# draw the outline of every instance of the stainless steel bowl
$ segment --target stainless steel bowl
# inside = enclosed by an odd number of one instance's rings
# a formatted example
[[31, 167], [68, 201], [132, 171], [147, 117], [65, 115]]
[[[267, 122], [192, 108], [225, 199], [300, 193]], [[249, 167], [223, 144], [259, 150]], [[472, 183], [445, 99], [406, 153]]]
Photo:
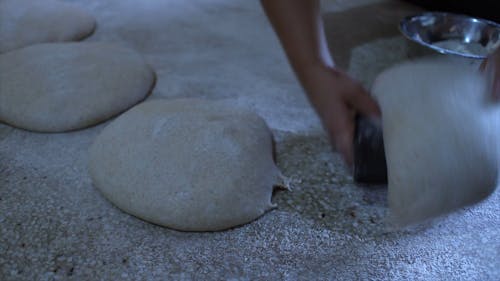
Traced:
[[427, 12], [425, 13], [404, 18], [400, 23], [399, 28], [402, 33], [409, 39], [422, 45], [444, 54], [451, 54], [471, 58], [482, 59], [486, 57], [500, 46], [500, 24], [486, 20], [457, 14], [438, 12]]

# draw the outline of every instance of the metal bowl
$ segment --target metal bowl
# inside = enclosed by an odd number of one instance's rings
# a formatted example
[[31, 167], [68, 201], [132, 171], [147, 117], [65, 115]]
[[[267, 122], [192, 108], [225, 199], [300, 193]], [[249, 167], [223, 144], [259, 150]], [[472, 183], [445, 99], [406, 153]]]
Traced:
[[400, 23], [399, 28], [402, 33], [409, 39], [422, 45], [444, 54], [456, 55], [469, 58], [484, 59], [496, 49], [500, 46], [500, 24], [486, 20], [457, 14], [438, 12], [427, 12], [425, 13], [404, 18]]

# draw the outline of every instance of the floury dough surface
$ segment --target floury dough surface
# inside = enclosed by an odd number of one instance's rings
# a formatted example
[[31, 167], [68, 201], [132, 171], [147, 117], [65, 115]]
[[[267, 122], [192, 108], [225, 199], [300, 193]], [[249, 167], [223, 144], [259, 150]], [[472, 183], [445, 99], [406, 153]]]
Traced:
[[153, 70], [146, 64], [141, 55], [130, 49], [114, 44], [77, 42], [79, 43], [47, 43], [34, 45], [0, 55], [0, 120], [16, 127], [39, 132], [61, 132], [84, 128], [102, 122], [134, 105], [145, 98], [152, 88], [155, 78]]
[[198, 99], [184, 99], [180, 100], [152, 100], [139, 105], [122, 115], [105, 128], [91, 147], [89, 170], [95, 186], [112, 202], [121, 209], [147, 221], [179, 230], [192, 231], [212, 231], [225, 229], [249, 222], [259, 217], [274, 206], [271, 202], [273, 187], [280, 182], [280, 174], [273, 161], [272, 136], [264, 120], [252, 112], [217, 102]]
[[383, 119], [383, 130], [388, 169], [388, 200], [394, 222], [398, 224], [405, 224], [417, 222], [451, 212], [460, 208], [483, 200], [493, 192], [497, 185], [498, 171], [498, 149], [500, 126], [500, 108], [490, 99], [486, 79], [476, 69], [470, 65], [450, 60], [425, 59], [403, 63], [384, 71], [376, 80], [372, 90], [381, 107]]
[[90, 35], [96, 27], [96, 22], [94, 18], [84, 10], [73, 5], [67, 2], [50, 0], [0, 0], [0, 53], [10, 51], [18, 48], [37, 43], [68, 41], [80, 40]]
[[[469, 280], [500, 281], [500, 227], [500, 189], [482, 203], [458, 211], [421, 228], [387, 231], [385, 220], [387, 188], [367, 188], [354, 184], [339, 155], [333, 152], [321, 126], [291, 70], [258, 1], [238, 0], [70, 0], [96, 17], [99, 26], [88, 40], [112, 42], [135, 49], [152, 65], [159, 78], [150, 98], [181, 98], [196, 97], [211, 100], [226, 99], [229, 104], [244, 104], [262, 116], [275, 136], [277, 165], [285, 176], [292, 179], [292, 192], [276, 192], [271, 200], [279, 206], [251, 223], [226, 231], [205, 233], [176, 231], [137, 219], [115, 207], [94, 187], [88, 174], [89, 148], [106, 124], [65, 134], [42, 134], [29, 132], [0, 124], [0, 276], [2, 281], [62, 280], [159, 280], [394, 280]], [[408, 58], [406, 40], [397, 32], [397, 19], [390, 39], [380, 34], [380, 23], [395, 11], [392, 4], [381, 13], [373, 13], [373, 7], [365, 4], [370, 0], [331, 0], [337, 10], [345, 11], [344, 16], [335, 11], [324, 11], [324, 18], [334, 32], [326, 34], [334, 42], [337, 34], [349, 35], [352, 41], [361, 41], [352, 26], [370, 27], [368, 40], [356, 45], [351, 58], [352, 73], [362, 81], [372, 81], [381, 70]], [[332, 52], [340, 55], [343, 39]], [[370, 15], [381, 21], [369, 20]], [[403, 1], [390, 1], [402, 5]]]

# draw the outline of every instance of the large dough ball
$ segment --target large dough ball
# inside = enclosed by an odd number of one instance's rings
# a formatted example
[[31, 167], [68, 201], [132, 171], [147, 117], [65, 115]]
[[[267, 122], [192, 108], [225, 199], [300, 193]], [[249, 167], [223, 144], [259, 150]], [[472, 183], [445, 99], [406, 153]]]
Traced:
[[383, 120], [383, 132], [388, 168], [389, 205], [395, 223], [403, 225], [416, 222], [447, 213], [461, 207], [478, 202], [493, 192], [496, 187], [498, 172], [498, 160], [497, 145], [499, 141], [499, 105], [491, 102], [485, 79], [470, 65], [453, 61], [428, 59], [420, 61], [404, 63], [387, 70], [378, 77], [373, 87], [373, 92], [381, 105]]
[[105, 120], [129, 108], [145, 98], [154, 84], [154, 72], [135, 51], [119, 46], [102, 43], [48, 43], [35, 45], [0, 55], [0, 120], [14, 126], [29, 130], [43, 132], [60, 132], [78, 129], [90, 126]]
[[72, 4], [51, 0], [0, 0], [0, 53], [8, 51], [36, 43], [71, 41], [82, 39], [91, 34], [95, 28], [96, 24], [95, 19], [86, 12]]
[[272, 136], [264, 120], [254, 113], [239, 109], [234, 109], [219, 102], [190, 99], [172, 101], [154, 100], [143, 103], [123, 114], [109, 125], [97, 138], [91, 148], [89, 169], [94, 185], [113, 203], [126, 212], [150, 222], [180, 230], [191, 231], [212, 231], [225, 229], [252, 221], [273, 207], [271, 200], [273, 188], [280, 178], [280, 174], [273, 161], [272, 152]]

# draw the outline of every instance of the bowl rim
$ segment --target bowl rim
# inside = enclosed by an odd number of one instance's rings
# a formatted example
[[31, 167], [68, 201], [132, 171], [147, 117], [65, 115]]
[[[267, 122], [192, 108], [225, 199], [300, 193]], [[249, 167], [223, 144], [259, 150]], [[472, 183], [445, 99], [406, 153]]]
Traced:
[[450, 16], [480, 22], [485, 24], [490, 25], [500, 30], [500, 24], [496, 22], [478, 17], [469, 16], [464, 14], [447, 12], [431, 11], [427, 11], [420, 13], [406, 16], [400, 20], [398, 27], [399, 31], [403, 34], [404, 37], [414, 42], [418, 43], [436, 51], [442, 54], [450, 54], [459, 56], [464, 57], [478, 59], [483, 59], [487, 58], [487, 55], [480, 55], [460, 52], [440, 47], [435, 45], [413, 37], [407, 32], [406, 24], [418, 18], [426, 16]]

